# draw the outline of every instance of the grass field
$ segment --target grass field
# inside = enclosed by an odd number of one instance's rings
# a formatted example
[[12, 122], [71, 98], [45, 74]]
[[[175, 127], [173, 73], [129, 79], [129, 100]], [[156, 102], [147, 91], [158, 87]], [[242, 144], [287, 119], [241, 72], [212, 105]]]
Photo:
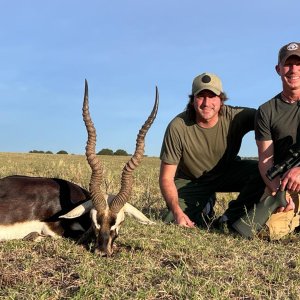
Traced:
[[[161, 197], [158, 185], [159, 159], [146, 157], [135, 172], [133, 195], [130, 202], [144, 211], [146, 215], [157, 222], [156, 226], [141, 225], [128, 217], [116, 242], [117, 248], [113, 257], [107, 258], [100, 257], [67, 239], [55, 240], [48, 238], [38, 243], [21, 241], [0, 242], [0, 299], [162, 299], [300, 299], [300, 260], [299, 249], [300, 243], [297, 236], [278, 242], [268, 242], [256, 238], [250, 241], [240, 237], [211, 230], [189, 229], [163, 224], [160, 219], [164, 209], [164, 203]], [[88, 188], [90, 170], [84, 156], [73, 155], [20, 154], [10, 153], [0, 153], [0, 177], [15, 174], [64, 178]], [[124, 162], [129, 158], [123, 157], [101, 156], [105, 169], [105, 182], [102, 188], [111, 193], [118, 192], [120, 175]], [[218, 194], [217, 212], [221, 213], [229, 199], [237, 195]]]

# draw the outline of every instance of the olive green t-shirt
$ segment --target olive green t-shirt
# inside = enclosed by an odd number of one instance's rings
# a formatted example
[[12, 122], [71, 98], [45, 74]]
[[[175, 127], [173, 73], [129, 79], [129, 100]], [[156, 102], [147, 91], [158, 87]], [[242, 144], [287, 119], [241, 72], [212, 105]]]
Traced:
[[224, 105], [222, 109], [222, 115], [220, 115], [217, 124], [211, 128], [202, 128], [193, 120], [189, 119], [187, 112], [183, 112], [175, 117], [169, 124], [166, 130], [162, 145], [160, 157], [162, 161], [168, 164], [178, 165], [176, 176], [178, 178], [194, 179], [198, 178], [204, 174], [218, 172], [226, 167], [226, 165], [236, 158], [240, 148], [243, 136], [248, 132], [254, 129], [254, 121], [256, 110], [251, 108], [235, 107]]
[[288, 149], [298, 141], [300, 144], [300, 138], [296, 136], [300, 134], [299, 126], [300, 122], [300, 108], [297, 102], [291, 104], [284, 102], [280, 94], [275, 96], [275, 97], [261, 105], [258, 109], [255, 124], [255, 136], [256, 140], [261, 141], [273, 140], [274, 146], [274, 162], [277, 163], [281, 162], [288, 153]]

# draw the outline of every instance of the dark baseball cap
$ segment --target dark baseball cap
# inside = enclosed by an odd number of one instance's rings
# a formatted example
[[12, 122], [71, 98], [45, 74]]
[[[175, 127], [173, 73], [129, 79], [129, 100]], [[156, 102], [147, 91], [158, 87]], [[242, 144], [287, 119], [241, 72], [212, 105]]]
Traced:
[[300, 57], [300, 43], [294, 42], [292, 42], [284, 46], [279, 50], [278, 59], [278, 64], [284, 64], [287, 58], [293, 55]]

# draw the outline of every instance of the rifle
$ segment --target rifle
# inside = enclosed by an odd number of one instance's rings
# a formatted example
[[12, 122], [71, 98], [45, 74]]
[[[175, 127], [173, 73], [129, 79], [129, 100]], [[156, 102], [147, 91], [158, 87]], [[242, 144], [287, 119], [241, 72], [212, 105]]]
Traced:
[[[264, 225], [267, 221], [271, 214], [279, 207], [286, 207], [287, 203], [286, 198], [286, 192], [279, 190], [275, 196], [269, 196], [264, 200], [255, 205], [254, 208], [232, 224], [232, 227], [243, 236], [250, 238], [257, 232], [262, 229]], [[300, 146], [290, 148], [288, 154], [282, 163], [277, 164], [272, 167], [268, 169], [266, 175], [269, 180], [272, 180], [278, 176], [282, 176], [285, 172], [292, 168], [300, 165]]]
[[266, 174], [267, 178], [271, 181], [276, 177], [279, 175], [283, 175], [285, 172], [294, 167], [296, 167], [300, 165], [300, 146], [295, 147], [295, 146], [291, 148], [290, 148], [286, 157], [283, 161], [284, 162], [275, 165], [268, 170]]

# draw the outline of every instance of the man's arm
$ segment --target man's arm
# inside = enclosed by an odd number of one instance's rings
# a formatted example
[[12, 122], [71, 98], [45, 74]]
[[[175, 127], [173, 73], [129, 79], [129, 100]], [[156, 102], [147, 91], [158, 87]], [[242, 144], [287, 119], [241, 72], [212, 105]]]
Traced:
[[274, 148], [273, 141], [271, 140], [264, 141], [260, 141], [256, 140], [257, 148], [258, 148], [259, 168], [260, 173], [266, 185], [269, 189], [271, 193], [276, 193], [278, 189], [280, 186], [280, 179], [281, 178], [277, 177], [271, 181], [266, 177], [267, 170], [271, 168], [273, 165]]
[[[292, 186], [296, 186], [300, 188], [300, 181], [297, 185], [293, 185], [294, 182], [288, 174], [294, 169], [299, 169], [298, 170], [298, 175], [300, 175], [300, 168], [293, 168], [284, 175], [284, 179], [280, 183], [280, 177], [278, 176], [271, 181], [266, 177], [267, 170], [273, 166], [274, 146], [272, 140], [264, 141], [260, 141], [256, 140], [257, 145], [258, 149], [259, 163], [259, 167], [260, 173], [266, 185], [272, 194], [274, 196], [279, 188], [283, 191], [287, 188], [289, 191], [289, 185], [287, 185], [288, 181]], [[278, 211], [288, 211], [294, 209], [295, 205], [293, 202], [291, 197], [287, 197], [288, 206], [279, 208]], [[296, 170], [291, 173], [297, 172]]]
[[175, 172], [176, 174], [177, 165], [168, 164], [161, 162], [159, 181], [161, 192], [169, 208], [172, 212], [176, 223], [183, 226], [188, 227], [195, 227], [194, 223], [188, 217], [179, 206], [178, 196], [178, 192], [174, 182]]

